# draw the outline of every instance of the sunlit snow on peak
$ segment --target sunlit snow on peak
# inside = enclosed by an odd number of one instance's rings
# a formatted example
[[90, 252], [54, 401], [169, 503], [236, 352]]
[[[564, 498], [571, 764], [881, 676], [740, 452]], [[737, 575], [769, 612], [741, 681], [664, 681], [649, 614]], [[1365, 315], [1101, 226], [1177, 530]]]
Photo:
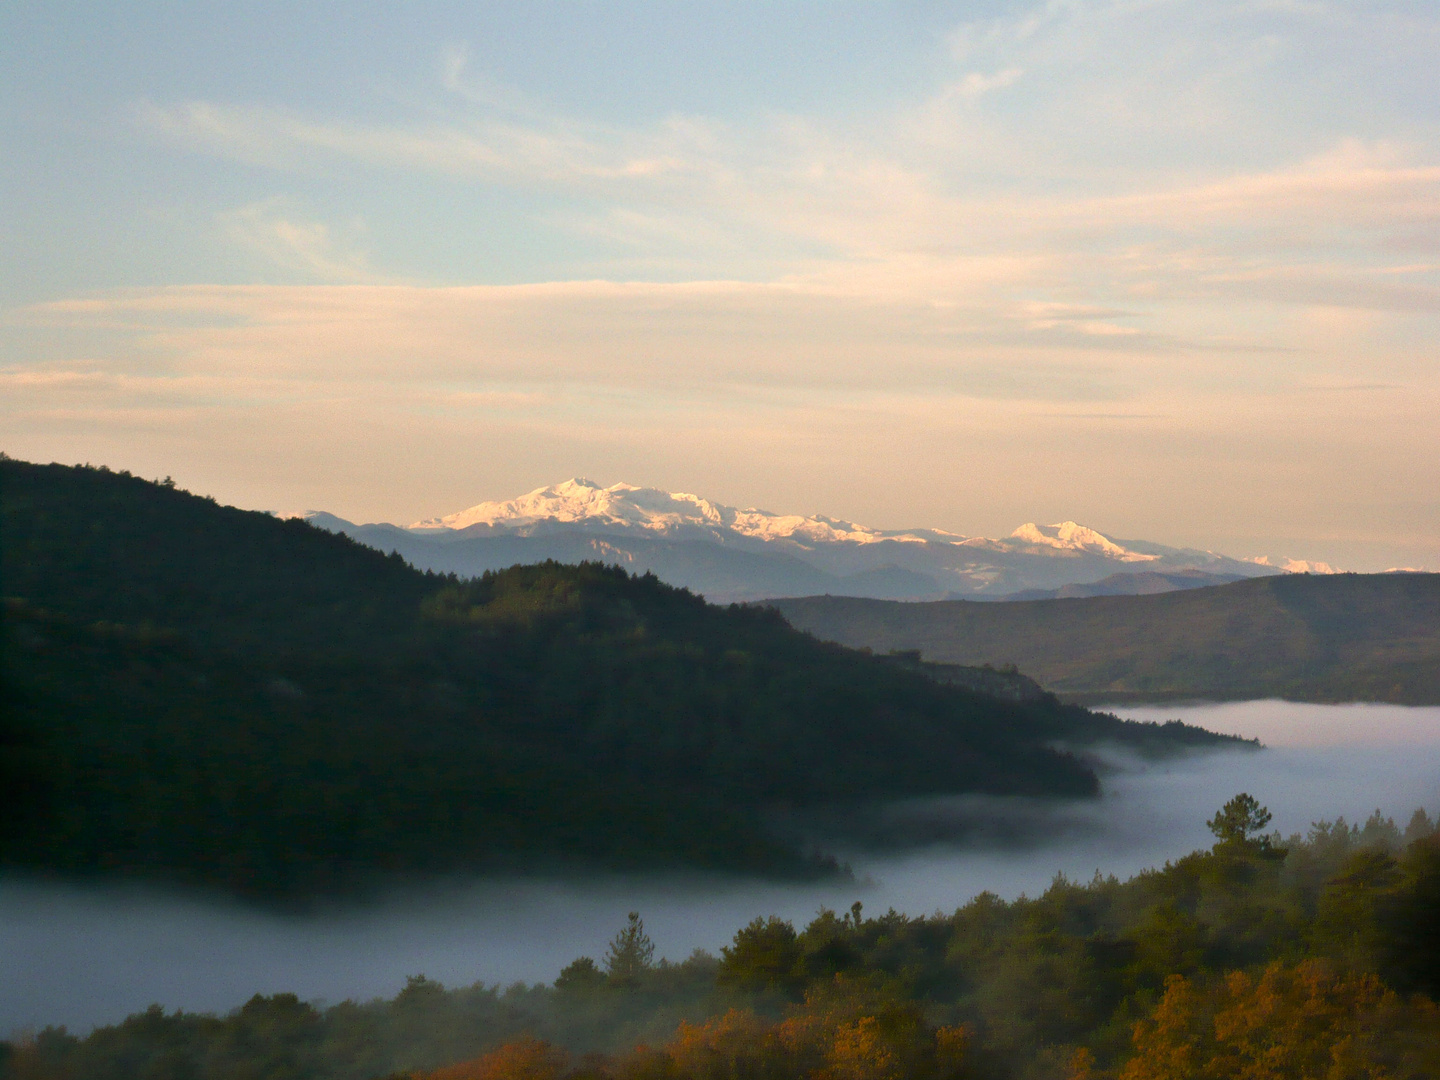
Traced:
[[[1027, 522], [1002, 539], [970, 536], [934, 529], [884, 530], [829, 516], [778, 513], [753, 507], [738, 509], [694, 494], [620, 483], [604, 486], [588, 478], [577, 477], [507, 500], [482, 502], [459, 512], [418, 522], [410, 527], [418, 534], [521, 538], [583, 533], [595, 542], [620, 543], [616, 536], [668, 542], [702, 541], [752, 552], [779, 552], [808, 561], [843, 580], [817, 579], [765, 586], [767, 596], [787, 589], [876, 588], [880, 585], [849, 581], [847, 574], [889, 574], [884, 594], [915, 598], [988, 594], [1105, 578], [1120, 564], [1143, 564], [1144, 571], [1193, 569], [1244, 576], [1283, 572], [1333, 573], [1327, 564], [1292, 560], [1276, 563], [1264, 558], [1241, 562], [1207, 551], [1174, 548], [1136, 540], [1118, 541], [1072, 519], [1049, 525]], [[726, 591], [706, 578], [706, 594]], [[599, 550], [579, 555], [594, 558]]]
[[667, 534], [696, 529], [709, 533], [724, 532], [755, 539], [790, 539], [824, 543], [842, 541], [869, 543], [884, 539], [926, 540], [930, 537], [916, 534], [884, 532], [838, 519], [777, 514], [754, 508], [741, 509], [714, 502], [689, 492], [672, 492], [620, 483], [605, 488], [587, 479], [575, 478], [556, 485], [539, 488], [515, 499], [480, 503], [460, 512], [415, 523], [411, 528], [460, 530], [480, 526], [502, 529], [519, 529], [545, 522], [590, 524]]
[[1344, 572], [1326, 562], [1311, 560], [1300, 560], [1289, 558], [1273, 560], [1267, 556], [1261, 556], [1244, 560], [1261, 566], [1274, 567], [1287, 573], [1304, 574], [1335, 574]]
[[1123, 562], [1155, 561], [1159, 556], [1130, 551], [1095, 530], [1072, 521], [1066, 521], [1054, 525], [1042, 526], [1032, 522], [1022, 525], [1011, 534], [1012, 539], [1039, 546], [1067, 550], [1099, 552]]

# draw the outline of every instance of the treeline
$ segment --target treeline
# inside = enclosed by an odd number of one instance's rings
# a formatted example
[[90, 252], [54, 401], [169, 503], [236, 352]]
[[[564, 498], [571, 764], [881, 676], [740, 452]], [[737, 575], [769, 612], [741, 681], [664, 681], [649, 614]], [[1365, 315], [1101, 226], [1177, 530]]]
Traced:
[[1323, 823], [1287, 840], [1263, 831], [1270, 816], [1248, 796], [1238, 796], [1211, 820], [1217, 844], [1123, 883], [1111, 877], [1078, 884], [1059, 877], [1042, 896], [1006, 902], [984, 893], [948, 916], [822, 912], [803, 929], [770, 917], [742, 928], [718, 958], [699, 953], [682, 963], [657, 962], [638, 916], [618, 934], [606, 958], [579, 958], [551, 986], [473, 987], [450, 991], [417, 976], [395, 999], [317, 1009], [286, 995], [255, 999], [227, 1018], [151, 1010], [81, 1038], [48, 1029], [7, 1048], [6, 1080], [117, 1080], [134, 1077], [184, 1077], [196, 1080], [363, 1080], [387, 1076], [463, 1080], [656, 1080], [807, 1077], [816, 1080], [1330, 1080], [1343, 1077], [1418, 1080], [1440, 1076], [1440, 836], [1422, 811], [1403, 830], [1377, 814], [1362, 825]]
[[771, 831], [769, 809], [969, 791], [1082, 798], [1098, 791], [1093, 771], [1052, 741], [1227, 742], [1204, 732], [1129, 725], [1051, 700], [1001, 701], [793, 631], [773, 609], [709, 606], [693, 594], [601, 564], [520, 566], [467, 582], [422, 572], [346, 538], [104, 469], [36, 465], [0, 459], [0, 642], [0, 864], [71, 876], [121, 874], [212, 885], [250, 896], [303, 900], [325, 891], [363, 889], [383, 879], [582, 860], [611, 867], [698, 866], [787, 875], [833, 873], [835, 865]]

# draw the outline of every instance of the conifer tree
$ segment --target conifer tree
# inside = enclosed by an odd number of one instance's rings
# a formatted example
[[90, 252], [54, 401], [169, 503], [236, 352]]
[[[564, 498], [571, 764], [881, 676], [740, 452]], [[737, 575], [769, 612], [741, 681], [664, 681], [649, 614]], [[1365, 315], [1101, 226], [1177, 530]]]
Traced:
[[628, 924], [619, 931], [609, 946], [605, 960], [605, 968], [611, 982], [616, 985], [632, 985], [653, 966], [654, 945], [646, 933], [639, 913], [631, 911], [628, 916]]
[[1269, 838], [1262, 836], [1252, 838], [1252, 834], [1260, 833], [1272, 820], [1271, 812], [1248, 793], [1241, 793], [1232, 798], [1206, 825], [1218, 840], [1217, 848], [1242, 849], [1268, 853], [1273, 849]]

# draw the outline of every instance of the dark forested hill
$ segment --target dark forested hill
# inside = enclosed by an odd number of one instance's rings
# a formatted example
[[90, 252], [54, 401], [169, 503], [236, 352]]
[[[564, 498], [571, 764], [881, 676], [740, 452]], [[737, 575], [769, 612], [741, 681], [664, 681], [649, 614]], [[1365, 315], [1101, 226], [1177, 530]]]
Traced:
[[774, 602], [792, 624], [825, 639], [876, 650], [919, 650], [926, 660], [962, 664], [1015, 664], [1049, 690], [1071, 700], [1095, 702], [1189, 698], [1230, 699], [1277, 697], [1310, 701], [1380, 701], [1411, 704], [1440, 704], [1440, 574], [1285, 575], [1159, 595], [1101, 597], [993, 604], [969, 602], [906, 603], [823, 597]]
[[597, 564], [523, 566], [468, 582], [417, 572], [402, 561], [302, 523], [239, 510], [121, 473], [0, 460], [0, 593], [5, 597], [0, 773], [0, 862], [68, 873], [107, 871], [217, 883], [247, 893], [301, 895], [397, 873], [441, 873], [553, 857], [625, 865], [697, 865], [795, 873], [808, 862], [763, 827], [767, 809], [964, 790], [1080, 797], [1096, 791], [1096, 777], [1078, 760], [1047, 748], [1057, 738], [1206, 739], [1202, 733], [1123, 724], [1049, 699], [1007, 701], [936, 681], [914, 666], [853, 652], [794, 631], [772, 610], [712, 607], [690, 593]]

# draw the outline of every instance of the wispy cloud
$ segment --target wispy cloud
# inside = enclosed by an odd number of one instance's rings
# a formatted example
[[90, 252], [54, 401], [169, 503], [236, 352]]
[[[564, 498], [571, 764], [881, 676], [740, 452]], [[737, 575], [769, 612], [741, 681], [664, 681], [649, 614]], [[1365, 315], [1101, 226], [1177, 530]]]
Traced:
[[970, 72], [946, 91], [946, 95], [951, 93], [964, 97], [975, 97], [990, 91], [1013, 85], [1024, 73], [1018, 68], [1009, 68], [992, 74], [986, 74], [979, 72]]
[[[384, 124], [305, 116], [277, 108], [194, 101], [136, 107], [144, 126], [200, 150], [284, 171], [363, 167], [436, 174], [584, 196], [587, 203], [548, 212], [550, 223], [615, 245], [613, 271], [720, 278], [743, 263], [745, 276], [855, 284], [855, 288], [910, 289], [938, 300], [982, 271], [1027, 263], [1035, 300], [1067, 300], [1066, 290], [1187, 297], [1258, 279], [1312, 281], [1308, 293], [1276, 291], [1276, 302], [1363, 304], [1425, 304], [1429, 282], [1387, 290], [1359, 280], [1402, 258], [1406, 267], [1432, 265], [1414, 256], [1440, 253], [1440, 164], [1422, 143], [1340, 137], [1317, 150], [1260, 166], [1177, 171], [1163, 163], [1117, 173], [1092, 161], [1109, 139], [1147, 121], [1131, 112], [1117, 122], [1096, 99], [1094, 145], [1077, 149], [1069, 132], [1038, 157], [1023, 137], [1002, 139], [983, 102], [994, 89], [1020, 86], [1022, 66], [996, 66], [992, 75], [973, 70], [897, 114], [842, 126], [776, 115], [744, 128], [678, 115], [644, 127], [604, 125], [555, 114], [470, 74], [458, 47], [443, 57], [441, 82], [463, 108], [451, 118]], [[237, 211], [228, 227], [251, 248], [328, 280], [374, 281], [374, 269], [353, 253], [346, 255], [326, 226], [293, 221], [277, 206]], [[1009, 49], [1054, 68], [1057, 33], [1109, 33], [1126, 19], [1149, 19], [1153, 5], [1051, 5], [1038, 14], [975, 34], [968, 53]], [[1061, 97], [1030, 104], [1026, 132], [1034, 138], [1070, 121], [1074, 105]], [[1148, 90], [1132, 76], [1113, 92], [1142, 103]], [[1039, 170], [1044, 183], [998, 181], [1021, 168]], [[1081, 34], [1077, 51], [1098, 47]]]
[[285, 170], [323, 170], [338, 163], [355, 162], [382, 168], [416, 169], [457, 176], [500, 181], [541, 180], [558, 184], [653, 177], [685, 168], [684, 159], [669, 151], [675, 137], [619, 138], [556, 123], [546, 126], [486, 119], [464, 122], [390, 126], [315, 118], [272, 107], [231, 105], [204, 101], [187, 101], [168, 105], [146, 102], [135, 105], [134, 114], [139, 124], [191, 147], [248, 163]]
[[278, 267], [296, 271], [326, 283], [378, 283], [388, 279], [372, 268], [368, 254], [349, 243], [336, 238], [330, 226], [320, 221], [298, 219], [287, 210], [286, 201], [279, 196], [227, 211], [219, 216], [219, 223], [226, 236], [236, 244], [261, 256]]

